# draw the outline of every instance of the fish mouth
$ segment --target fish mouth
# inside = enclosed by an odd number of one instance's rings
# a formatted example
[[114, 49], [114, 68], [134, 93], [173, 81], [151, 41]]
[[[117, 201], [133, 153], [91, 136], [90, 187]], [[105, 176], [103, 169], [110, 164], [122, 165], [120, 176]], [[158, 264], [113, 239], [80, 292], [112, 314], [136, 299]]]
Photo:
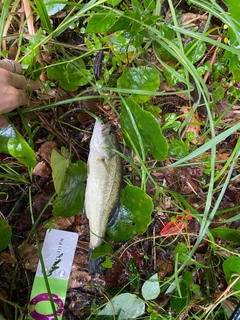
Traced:
[[94, 127], [94, 131], [97, 132], [102, 131], [102, 130], [104, 126], [104, 124], [103, 124], [98, 120], [96, 118], [96, 121]]
[[111, 123], [106, 123], [106, 124], [101, 122], [98, 120], [96, 120], [94, 128], [94, 132], [97, 134], [103, 134], [101, 135], [106, 134], [106, 135], [108, 134], [112, 135], [115, 134], [115, 131], [112, 126]]

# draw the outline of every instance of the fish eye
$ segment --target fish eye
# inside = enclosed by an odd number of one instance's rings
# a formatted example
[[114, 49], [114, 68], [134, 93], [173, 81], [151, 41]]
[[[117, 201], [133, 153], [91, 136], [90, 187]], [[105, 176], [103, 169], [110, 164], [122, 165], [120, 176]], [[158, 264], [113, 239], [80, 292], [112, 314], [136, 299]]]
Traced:
[[109, 131], [109, 134], [112, 136], [116, 135], [115, 134], [115, 132], [113, 128], [112, 127]]

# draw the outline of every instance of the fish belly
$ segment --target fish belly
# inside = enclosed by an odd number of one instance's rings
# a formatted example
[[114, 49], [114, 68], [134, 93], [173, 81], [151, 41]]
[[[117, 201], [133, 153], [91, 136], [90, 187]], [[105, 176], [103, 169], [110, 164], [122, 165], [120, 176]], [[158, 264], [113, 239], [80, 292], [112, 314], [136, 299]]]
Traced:
[[116, 207], [119, 200], [119, 196], [121, 184], [122, 168], [121, 158], [116, 154], [110, 158], [103, 158], [93, 152], [89, 155], [88, 164], [88, 171], [89, 169], [85, 197], [85, 209], [88, 220], [89, 218], [90, 236], [89, 250], [92, 250], [102, 244], [102, 239], [105, 235], [108, 223], [112, 213]]

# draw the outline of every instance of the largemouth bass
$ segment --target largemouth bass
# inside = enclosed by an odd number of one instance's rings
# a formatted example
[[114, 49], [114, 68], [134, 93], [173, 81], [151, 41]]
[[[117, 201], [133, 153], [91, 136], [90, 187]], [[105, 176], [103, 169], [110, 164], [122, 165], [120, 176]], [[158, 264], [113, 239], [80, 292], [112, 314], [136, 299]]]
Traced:
[[85, 209], [86, 215], [89, 220], [90, 233], [89, 254], [89, 273], [94, 274], [101, 271], [98, 260], [92, 260], [91, 255], [92, 250], [101, 245], [106, 232], [107, 226], [112, 214], [118, 205], [121, 185], [122, 181], [122, 159], [114, 150], [119, 150], [119, 146], [116, 135], [110, 124], [102, 124], [97, 120], [96, 120], [90, 144], [90, 150], [88, 160], [88, 174], [85, 197]]

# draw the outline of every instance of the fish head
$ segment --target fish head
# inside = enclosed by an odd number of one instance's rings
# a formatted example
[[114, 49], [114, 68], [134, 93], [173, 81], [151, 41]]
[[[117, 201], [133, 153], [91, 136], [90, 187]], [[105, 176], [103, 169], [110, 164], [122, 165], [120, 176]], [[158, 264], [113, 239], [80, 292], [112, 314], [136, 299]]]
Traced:
[[118, 146], [118, 142], [115, 131], [111, 124], [110, 123], [104, 124], [100, 124], [102, 123], [97, 120], [96, 120], [95, 124], [91, 141], [90, 148], [91, 148], [102, 157], [105, 158], [110, 158], [114, 156], [116, 154], [114, 150], [119, 149]]

